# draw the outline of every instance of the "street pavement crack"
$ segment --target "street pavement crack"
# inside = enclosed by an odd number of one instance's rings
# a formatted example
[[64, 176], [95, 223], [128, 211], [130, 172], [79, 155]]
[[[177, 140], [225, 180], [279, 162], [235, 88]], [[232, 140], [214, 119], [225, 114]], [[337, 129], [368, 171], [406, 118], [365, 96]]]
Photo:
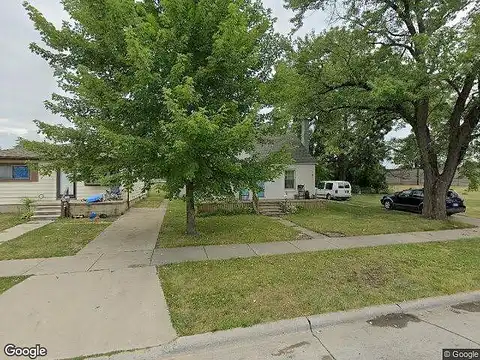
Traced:
[[294, 244], [290, 241], [287, 242], [295, 248], [301, 251], [304, 250], [300, 248]]
[[474, 343], [475, 344], [480, 346], [480, 343], [465, 336], [453, 331], [441, 326], [431, 322], [424, 320], [420, 318], [421, 321], [430, 325], [434, 326], [438, 328], [446, 331], [450, 333], [458, 336]]
[[251, 251], [256, 255], [254, 256], [258, 256], [258, 253], [249, 245], [251, 244], [247, 244], [247, 246], [251, 249], [249, 250], [253, 250]]
[[102, 253], [95, 261], [87, 270], [87, 272], [91, 270], [94, 266], [104, 255], [104, 253]]
[[153, 256], [155, 252], [155, 247], [152, 251], [151, 255], [150, 256], [149, 263], [150, 267], [152, 265], [153, 257]]
[[312, 326], [310, 319], [307, 316], [306, 318], [308, 322], [309, 326], [309, 327], [311, 334], [322, 346], [328, 353], [332, 359], [332, 360], [336, 360], [335, 356], [334, 356], [321, 340], [314, 332]]

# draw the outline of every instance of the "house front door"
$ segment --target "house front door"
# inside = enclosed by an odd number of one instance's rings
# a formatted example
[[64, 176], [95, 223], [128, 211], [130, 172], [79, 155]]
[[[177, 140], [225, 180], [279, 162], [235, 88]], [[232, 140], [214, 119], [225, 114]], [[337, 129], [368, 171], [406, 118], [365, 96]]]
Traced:
[[57, 199], [62, 199], [63, 195], [67, 195], [72, 199], [76, 199], [76, 182], [71, 181], [68, 177], [67, 174], [62, 171], [58, 171], [57, 174]]

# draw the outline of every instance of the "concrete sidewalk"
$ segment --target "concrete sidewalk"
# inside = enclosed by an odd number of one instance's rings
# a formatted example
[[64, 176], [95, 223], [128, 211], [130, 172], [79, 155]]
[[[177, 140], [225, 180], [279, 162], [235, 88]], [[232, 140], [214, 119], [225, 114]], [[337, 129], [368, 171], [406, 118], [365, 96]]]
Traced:
[[0, 276], [34, 275], [0, 295], [0, 347], [12, 342], [19, 346], [32, 346], [40, 344], [49, 350], [45, 359], [61, 359], [121, 350], [129, 350], [166, 344], [177, 338], [171, 322], [168, 309], [155, 266], [149, 266], [165, 211], [166, 205], [159, 209], [133, 209], [116, 221], [79, 253], [74, 256], [55, 258], [0, 261]]
[[128, 213], [121, 217], [110, 226], [76, 255], [95, 254], [111, 254], [130, 251], [152, 251], [155, 247], [162, 222], [166, 211], [167, 203], [165, 202], [159, 209], [139, 208], [131, 208]]
[[54, 221], [46, 220], [48, 221], [32, 221], [22, 224], [13, 227], [0, 232], [0, 243], [2, 243], [16, 238], [33, 230], [38, 229], [49, 224]]
[[48, 356], [44, 359], [59, 359], [155, 346], [167, 343], [176, 338], [176, 334], [171, 324], [169, 314], [160, 283], [154, 267], [113, 271], [100, 271], [41, 276], [34, 276], [8, 290], [0, 296], [0, 347], [10, 343], [20, 346], [33, 346], [38, 343], [47, 348]]
[[324, 236], [310, 239], [279, 242], [226, 245], [212, 246], [205, 246], [174, 248], [163, 248], [155, 249], [152, 258], [151, 265], [163, 265], [188, 261], [199, 261], [225, 259], [251, 257], [317, 251], [336, 249], [345, 249], [386, 245], [419, 243], [423, 243], [439, 241], [451, 241], [476, 237], [480, 237], [480, 228], [465, 229], [391, 234], [330, 238]]

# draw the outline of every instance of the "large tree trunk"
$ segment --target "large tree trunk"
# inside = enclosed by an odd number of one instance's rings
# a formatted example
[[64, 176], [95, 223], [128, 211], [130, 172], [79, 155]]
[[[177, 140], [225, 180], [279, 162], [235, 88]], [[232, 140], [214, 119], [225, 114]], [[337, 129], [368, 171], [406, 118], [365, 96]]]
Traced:
[[186, 231], [187, 235], [198, 235], [198, 232], [196, 230], [195, 208], [194, 193], [194, 186], [193, 182], [189, 181], [186, 185], [186, 213], [187, 217], [186, 226]]
[[338, 161], [338, 180], [345, 181], [346, 181], [348, 165], [348, 161], [344, 155], [340, 155]]
[[432, 172], [425, 171], [424, 180], [424, 192], [423, 215], [428, 218], [435, 219], [446, 219], [447, 216], [446, 211], [446, 194], [449, 188], [450, 184], [443, 181], [441, 176], [437, 176]]
[[420, 169], [417, 164], [416, 171], [416, 184], [417, 186], [420, 185]]

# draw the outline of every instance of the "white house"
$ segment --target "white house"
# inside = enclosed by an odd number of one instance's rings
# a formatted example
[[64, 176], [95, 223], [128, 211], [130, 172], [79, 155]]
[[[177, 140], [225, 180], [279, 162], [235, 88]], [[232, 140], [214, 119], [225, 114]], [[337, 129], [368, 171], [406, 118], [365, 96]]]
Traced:
[[[315, 195], [315, 168], [316, 162], [315, 158], [311, 156], [305, 144], [308, 144], [308, 137], [305, 129], [302, 133], [302, 139], [300, 139], [292, 133], [279, 136], [266, 138], [262, 143], [257, 146], [255, 152], [261, 156], [262, 154], [266, 155], [270, 153], [277, 152], [286, 146], [291, 153], [293, 161], [278, 178], [271, 182], [265, 182], [263, 185], [264, 190], [257, 194], [260, 199], [271, 200], [276, 199], [293, 199], [298, 192], [298, 188], [301, 184], [311, 195]], [[241, 194], [241, 200], [251, 200], [252, 196], [251, 192], [246, 191]]]
[[[23, 199], [28, 198], [34, 200], [39, 204], [46, 203], [60, 203], [61, 196], [67, 191], [69, 196], [73, 201], [83, 199], [93, 195], [105, 193], [108, 187], [101, 186], [96, 184], [86, 184], [83, 182], [72, 182], [68, 179], [66, 174], [60, 171], [50, 176], [39, 176], [38, 172], [30, 169], [27, 165], [27, 162], [37, 161], [38, 157], [32, 153], [20, 148], [0, 150], [0, 212], [9, 212], [16, 211], [21, 204]], [[133, 201], [142, 196], [143, 183], [138, 182], [128, 197]]]

